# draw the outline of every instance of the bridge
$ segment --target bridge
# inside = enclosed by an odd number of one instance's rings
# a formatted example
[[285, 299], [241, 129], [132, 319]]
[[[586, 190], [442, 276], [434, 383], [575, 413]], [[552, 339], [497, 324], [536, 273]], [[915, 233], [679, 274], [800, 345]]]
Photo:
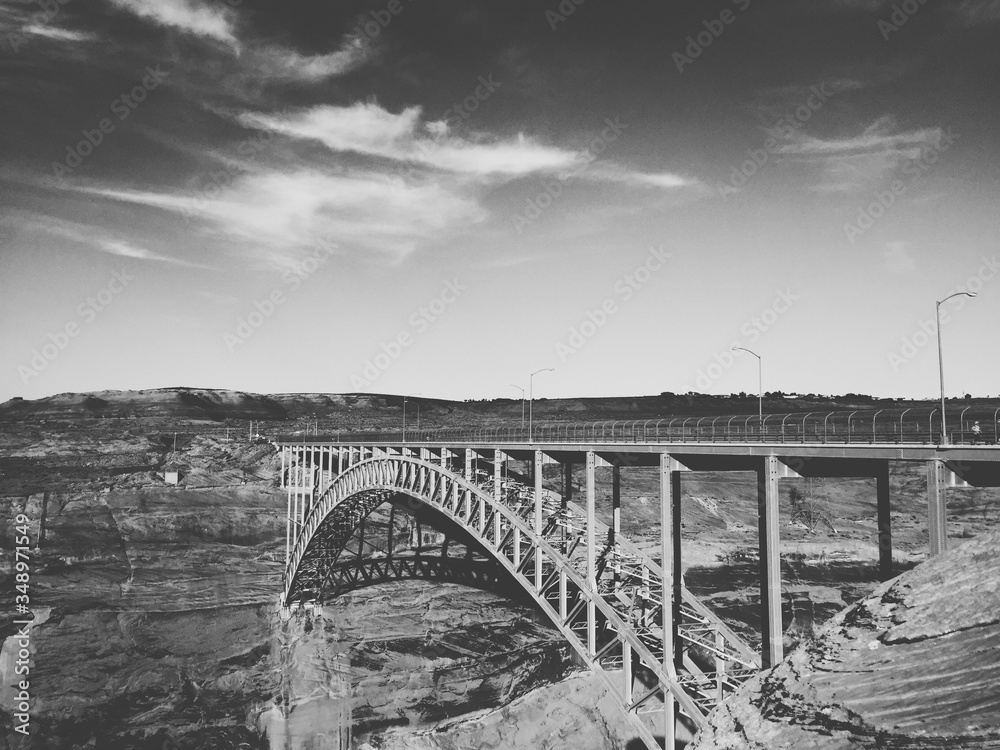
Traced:
[[[278, 438], [288, 505], [283, 608], [321, 605], [347, 590], [385, 580], [424, 577], [490, 587], [513, 585], [533, 600], [570, 644], [579, 658], [605, 682], [637, 734], [649, 748], [672, 747], [678, 720], [696, 727], [749, 676], [783, 659], [779, 538], [778, 483], [783, 477], [864, 477], [875, 478], [880, 575], [884, 581], [893, 576], [889, 462], [918, 461], [926, 466], [928, 547], [934, 556], [947, 548], [945, 488], [949, 486], [1000, 486], [1000, 453], [990, 414], [983, 417], [989, 434], [956, 420], [951, 440], [934, 442], [934, 412], [907, 418], [907, 414], [788, 415], [773, 417], [718, 417], [533, 426], [530, 437], [523, 427], [410, 431], [409, 441], [400, 430]], [[756, 475], [761, 628], [760, 649], [753, 648], [687, 589], [681, 576], [682, 550], [680, 519], [683, 472], [752, 472]], [[660, 526], [658, 555], [650, 556], [621, 533], [621, 475], [634, 467], [654, 467], [659, 473]], [[415, 543], [405, 554], [396, 552], [391, 518], [397, 508], [410, 511], [418, 523]], [[612, 523], [607, 526], [596, 517], [596, 468], [612, 468]], [[387, 503], [390, 515], [388, 546], [376, 549], [364, 542], [366, 518]], [[440, 553], [431, 556], [420, 529], [421, 520], [443, 530]], [[558, 464], [561, 493], [542, 488], [544, 466]], [[585, 489], [580, 503], [573, 498], [572, 467], [584, 467]], [[524, 476], [511, 470], [511, 460], [531, 467]]]

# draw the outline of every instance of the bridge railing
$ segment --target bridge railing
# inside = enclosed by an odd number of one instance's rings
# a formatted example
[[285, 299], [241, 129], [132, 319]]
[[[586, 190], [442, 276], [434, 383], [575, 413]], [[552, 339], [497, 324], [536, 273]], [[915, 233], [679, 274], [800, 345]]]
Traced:
[[[756, 443], [935, 444], [941, 442], [941, 417], [940, 408], [916, 408], [793, 413], [764, 415], [684, 416], [630, 420], [606, 420], [590, 422], [549, 422], [534, 424], [530, 429], [522, 424], [500, 424], [472, 428], [456, 427], [414, 430], [344, 430], [311, 435], [279, 435], [279, 442], [334, 440], [338, 441], [415, 443], [426, 442], [537, 443], [689, 443], [693, 442]], [[948, 442], [952, 444], [999, 444], [1000, 407], [951, 405], [947, 413]]]

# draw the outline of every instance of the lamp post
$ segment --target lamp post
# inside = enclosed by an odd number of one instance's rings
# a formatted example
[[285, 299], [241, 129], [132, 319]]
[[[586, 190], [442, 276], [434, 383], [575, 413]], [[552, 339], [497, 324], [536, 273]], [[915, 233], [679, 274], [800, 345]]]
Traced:
[[758, 380], [759, 402], [759, 428], [761, 431], [761, 439], [763, 439], [762, 426], [762, 372], [762, 361], [760, 355], [744, 347], [733, 346], [731, 350], [736, 351], [741, 350], [749, 353], [758, 359]]
[[510, 387], [516, 388], [521, 392], [522, 410], [521, 427], [524, 428], [525, 418], [525, 398], [524, 400], [525, 393], [523, 388], [517, 385], [513, 384], [509, 384]]
[[533, 378], [535, 374], [546, 371], [554, 371], [554, 368], [543, 368], [532, 373], [529, 377], [529, 411], [528, 432], [529, 442], [532, 442], [533, 438], [533, 418], [532, 414], [533, 400]]
[[940, 308], [942, 303], [954, 297], [963, 295], [972, 298], [976, 297], [977, 293], [963, 292], [956, 292], [936, 302], [936, 320], [939, 366], [940, 399], [941, 403], [941, 445], [947, 445], [949, 441], [946, 426], [945, 399], [944, 374], [941, 331]]

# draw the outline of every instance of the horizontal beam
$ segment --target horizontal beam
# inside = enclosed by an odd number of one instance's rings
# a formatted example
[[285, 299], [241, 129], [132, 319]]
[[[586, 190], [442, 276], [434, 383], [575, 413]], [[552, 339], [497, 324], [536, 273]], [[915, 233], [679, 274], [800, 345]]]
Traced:
[[[560, 463], [585, 463], [587, 452], [593, 452], [609, 464], [657, 466], [659, 454], [665, 451], [681, 460], [695, 462], [713, 457], [762, 458], [773, 455], [788, 464], [793, 459], [839, 459], [847, 461], [870, 460], [928, 460], [935, 459], [952, 462], [1000, 464], [1000, 446], [972, 445], [937, 446], [924, 444], [776, 443], [637, 443], [594, 442], [582, 443], [526, 443], [445, 441], [418, 443], [420, 447], [439, 449], [470, 449], [485, 457], [498, 449], [510, 455], [520, 453], [530, 458], [536, 448]], [[403, 448], [399, 441], [352, 441], [346, 436], [341, 440], [279, 441], [274, 445], [303, 450], [332, 446], [373, 446]]]

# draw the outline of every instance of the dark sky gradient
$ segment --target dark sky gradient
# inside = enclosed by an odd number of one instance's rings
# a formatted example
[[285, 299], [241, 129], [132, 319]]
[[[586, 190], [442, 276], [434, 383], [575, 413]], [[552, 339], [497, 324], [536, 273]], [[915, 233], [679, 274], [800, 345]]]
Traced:
[[[926, 3], [892, 31], [893, 4], [882, 0], [690, 2], [489, 2], [406, 0], [374, 38], [355, 32], [391, 3], [188, 0], [0, 0], [0, 139], [5, 154], [0, 166], [0, 398], [82, 390], [190, 385], [262, 391], [374, 391], [460, 398], [512, 396], [533, 369], [557, 368], [537, 377], [537, 395], [619, 395], [694, 390], [721, 393], [756, 390], [755, 361], [729, 352], [736, 344], [763, 356], [765, 390], [927, 397], [938, 390], [933, 302], [961, 288], [980, 292], [977, 300], [946, 302], [945, 348], [949, 393], [997, 394], [1000, 365], [993, 328], [1000, 315], [998, 240], [1000, 1]], [[92, 153], [57, 180], [54, 168], [104, 117], [112, 127]], [[141, 83], [150, 67], [168, 75], [133, 108], [122, 109], [121, 95]], [[722, 31], [680, 72], [676, 59], [708, 25]], [[864, 231], [849, 231], [862, 212], [879, 214]], [[817, 109], [807, 108], [814, 89], [825, 92]], [[559, 7], [576, 9], [551, 28]]]

